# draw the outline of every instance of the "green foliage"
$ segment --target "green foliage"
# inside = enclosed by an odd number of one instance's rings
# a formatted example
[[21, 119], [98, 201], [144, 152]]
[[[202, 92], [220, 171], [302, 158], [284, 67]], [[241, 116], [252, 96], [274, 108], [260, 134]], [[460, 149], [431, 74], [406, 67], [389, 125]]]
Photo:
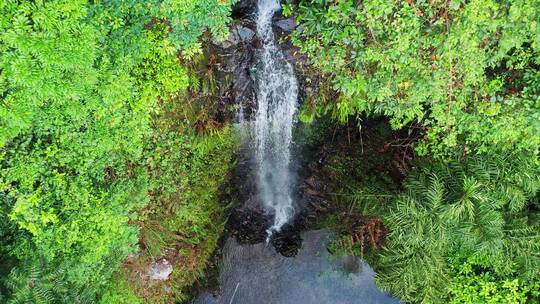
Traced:
[[[388, 117], [394, 130], [409, 126], [419, 127], [423, 135], [415, 145], [416, 151], [437, 164], [421, 163], [418, 171], [408, 178], [406, 184], [407, 192], [390, 203], [390, 211], [380, 208], [371, 211], [385, 214], [384, 220], [390, 231], [388, 247], [376, 260], [380, 285], [407, 302], [444, 303], [449, 301], [479, 303], [498, 300], [501, 295], [509, 302], [519, 302], [536, 295], [531, 291], [539, 279], [539, 234], [538, 209], [529, 201], [539, 190], [540, 168], [538, 154], [540, 143], [540, 4], [539, 0], [405, 1], [304, 0], [296, 6], [297, 19], [303, 26], [292, 37], [292, 41], [307, 55], [323, 82], [308, 96], [300, 117], [307, 122], [329, 113], [339, 121], [346, 122], [352, 116], [371, 115]], [[452, 266], [450, 260], [459, 256], [476, 266], [477, 272], [464, 274], [459, 271], [467, 264]], [[446, 287], [450, 281], [453, 289], [450, 296]], [[500, 294], [492, 290], [500, 285]]]
[[487, 269], [482, 269], [475, 261], [460, 263], [457, 260], [452, 266], [452, 271], [456, 274], [452, 281], [452, 285], [449, 288], [449, 294], [452, 304], [465, 303], [527, 303], [528, 300], [536, 298], [540, 295], [540, 280], [528, 284], [518, 278], [510, 279], [499, 276], [491, 270]]
[[[198, 50], [198, 39], [207, 27], [220, 38], [225, 35], [231, 1], [205, 0], [175, 1], [84, 1], [11, 1], [0, 1], [0, 174], [1, 216], [10, 218], [7, 223], [2, 223], [2, 252], [19, 260], [21, 265], [33, 264], [38, 259], [48, 266], [39, 270], [39, 277], [48, 282], [53, 270], [62, 273], [61, 279], [69, 290], [78, 290], [82, 286], [96, 292], [105, 283], [127, 254], [135, 250], [139, 229], [128, 224], [135, 209], [143, 207], [149, 200], [149, 174], [145, 166], [149, 139], [153, 133], [152, 122], [158, 95], [165, 99], [187, 89], [188, 79], [186, 70], [179, 64], [177, 54], [181, 52], [185, 59]], [[31, 296], [32, 292], [21, 289], [36, 274], [19, 266], [11, 272], [13, 298], [21, 294]], [[65, 291], [38, 292], [51, 302], [63, 303]], [[49, 283], [43, 283], [42, 290], [49, 290]]]
[[[152, 221], [158, 219], [161, 229], [173, 233], [181, 233], [183, 242], [196, 245], [204, 241], [217, 226], [215, 220], [221, 213], [217, 198], [220, 186], [224, 183], [232, 162], [232, 151], [234, 151], [233, 138], [231, 131], [228, 127], [212, 135], [202, 136], [189, 136], [171, 133], [161, 136], [158, 140], [154, 155], [150, 161], [151, 171], [154, 175], [152, 179], [152, 197], [156, 202], [151, 204], [151, 207], [141, 213], [140, 219]], [[160, 232], [153, 234], [161, 239], [161, 243], [166, 245], [171, 242], [165, 241], [167, 233]], [[148, 248], [158, 256], [162, 254], [162, 250], [152, 250]], [[166, 219], [161, 219], [164, 213], [168, 215]], [[150, 237], [144, 239], [149, 240], [154, 239]]]
[[122, 277], [114, 276], [113, 277], [112, 283], [108, 284], [100, 299], [99, 303], [104, 304], [140, 304], [142, 303], [135, 293], [135, 292], [128, 283], [126, 279]]
[[[168, 303], [173, 300], [185, 300], [187, 296], [183, 291], [202, 275], [205, 267], [216, 247], [218, 239], [224, 228], [224, 206], [220, 205], [219, 195], [233, 163], [233, 154], [235, 150], [235, 137], [230, 128], [226, 127], [204, 135], [187, 135], [171, 130], [163, 130], [155, 137], [151, 156], [148, 160], [148, 165], [151, 176], [151, 203], [139, 213], [137, 220], [142, 222], [141, 237], [143, 248], [134, 262], [122, 268], [108, 287], [100, 303], [115, 303], [116, 299], [135, 299], [142, 303]], [[167, 282], [149, 284], [140, 278], [140, 273], [146, 271], [149, 263], [166, 255], [175, 270]], [[163, 292], [165, 287], [169, 292]]]
[[436, 156], [452, 157], [456, 152], [500, 152], [508, 149], [536, 154], [540, 143], [540, 97], [538, 93], [540, 53], [540, 2], [536, 0], [512, 0], [502, 1], [486, 0], [464, 1], [392, 1], [370, 0], [361, 2], [349, 0], [299, 1], [297, 20], [305, 26], [293, 35], [293, 41], [310, 58], [311, 62], [328, 81], [321, 84], [319, 90], [308, 97], [310, 106], [305, 109], [307, 116], [330, 112], [343, 122], [350, 116], [364, 113], [385, 115], [390, 118], [395, 129], [413, 122], [417, 122], [427, 131], [418, 151], [424, 154], [431, 153]]
[[378, 123], [365, 136], [370, 138], [368, 143], [355, 141], [346, 151], [333, 154], [325, 166], [325, 174], [332, 178], [331, 183], [335, 185], [333, 193], [333, 202], [342, 210], [347, 212], [348, 216], [336, 219], [338, 226], [346, 226], [350, 216], [356, 214], [366, 217], [376, 216], [382, 213], [397, 192], [398, 188], [391, 165], [393, 154], [378, 150], [384, 146], [389, 138], [390, 128], [386, 123]]
[[[317, 119], [314, 123], [307, 125], [305, 135], [314, 136], [313, 132], [325, 127], [329, 134], [323, 135], [322, 141], [311, 145], [324, 145], [322, 149], [323, 153], [317, 156], [317, 161], [323, 163], [322, 176], [327, 179], [325, 183], [331, 190], [331, 212], [324, 216], [321, 222], [322, 227], [329, 227], [339, 233], [337, 239], [330, 244], [329, 249], [333, 255], [353, 255], [369, 260], [385, 242], [386, 230], [381, 220], [381, 215], [391, 207], [392, 200], [399, 192], [401, 174], [396, 166], [396, 151], [389, 145], [395, 138], [390, 127], [385, 120], [376, 120], [364, 121], [370, 126], [360, 134], [357, 130], [352, 130], [324, 124], [330, 120], [325, 120]], [[327, 147], [329, 141], [336, 141], [331, 145]], [[363, 140], [357, 140], [359, 135], [363, 136]], [[403, 155], [399, 153], [398, 159], [403, 159]], [[316, 129], [312, 130], [315, 125]]]
[[9, 304], [28, 303], [49, 303], [53, 302], [68, 303], [91, 303], [95, 302], [92, 288], [84, 287], [75, 289], [67, 284], [66, 275], [65, 270], [55, 269], [50, 269], [41, 261], [33, 261], [21, 267], [13, 269], [6, 284], [10, 289], [14, 291], [8, 302]]
[[[466, 257], [487, 269], [492, 269], [498, 278], [518, 278], [524, 282], [537, 282], [540, 278], [540, 224], [538, 214], [527, 210], [527, 201], [540, 189], [540, 175], [537, 164], [528, 168], [522, 168], [526, 162], [510, 154], [509, 157], [488, 159], [473, 156], [465, 163], [455, 162], [430, 166], [426, 165], [408, 178], [406, 183], [407, 193], [396, 198], [394, 205], [384, 219], [390, 230], [389, 243], [378, 262], [379, 267], [378, 280], [380, 285], [405, 301], [427, 303], [446, 303], [447, 284], [464, 284], [464, 278], [451, 267], [450, 260], [456, 257]], [[514, 179], [515, 172], [525, 172], [519, 182]], [[488, 280], [489, 272], [477, 274]], [[453, 294], [456, 301], [463, 295]]]

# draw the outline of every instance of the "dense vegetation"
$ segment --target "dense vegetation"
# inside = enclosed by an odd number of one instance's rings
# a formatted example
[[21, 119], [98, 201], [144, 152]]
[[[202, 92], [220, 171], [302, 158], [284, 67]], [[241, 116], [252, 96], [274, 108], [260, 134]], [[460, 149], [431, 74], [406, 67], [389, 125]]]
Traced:
[[[192, 170], [199, 170], [211, 151], [222, 144], [205, 144], [194, 131], [197, 118], [186, 121], [187, 128], [166, 128], [160, 120], [169, 103], [182, 103], [181, 111], [189, 111], [186, 90], [196, 82], [189, 75], [188, 61], [201, 53], [200, 37], [207, 28], [218, 38], [226, 36], [231, 1], [206, 0], [104, 1], [22, 1], [0, 1], [0, 223], [0, 241], [1, 255], [0, 300], [12, 303], [69, 303], [94, 302], [113, 273], [128, 254], [137, 250], [139, 228], [131, 223], [140, 219], [145, 206], [174, 181], [163, 181], [173, 175], [156, 176], [155, 167], [165, 165], [169, 158], [184, 158], [182, 167], [174, 168], [184, 184], [205, 177], [190, 177]], [[188, 209], [178, 216], [176, 225], [199, 229], [186, 223], [201, 211]], [[165, 189], [169, 194], [185, 191], [184, 197], [194, 197], [192, 191], [182, 186]], [[190, 239], [200, 231], [186, 233]], [[203, 208], [195, 203], [191, 208]], [[169, 152], [176, 145], [180, 149]]]
[[296, 43], [325, 77], [330, 78], [311, 99], [305, 110], [307, 117], [328, 111], [343, 121], [351, 115], [365, 112], [390, 116], [393, 127], [398, 128], [411, 124], [421, 126], [426, 132], [418, 150], [424, 154], [431, 152], [434, 156], [451, 157], [457, 153], [496, 153], [507, 150], [526, 153], [536, 157], [540, 136], [538, 95], [539, 91], [538, 54], [540, 50], [538, 1], [412, 1], [363, 1], [360, 6], [354, 1], [329, 1], [321, 0], [300, 2], [298, 19], [306, 27], [295, 36]]
[[[408, 135], [395, 144], [417, 152], [414, 167], [405, 181], [403, 192], [377, 209], [389, 231], [387, 247], [372, 256], [380, 286], [406, 301], [414, 303], [520, 303], [537, 301], [540, 293], [540, 213], [537, 194], [540, 187], [540, 162], [538, 158], [540, 139], [540, 3], [534, 0], [498, 1], [386, 1], [316, 0], [287, 5], [287, 13], [295, 13], [303, 28], [292, 35], [293, 41], [309, 59], [320, 82], [318, 89], [309, 94], [301, 116], [306, 122], [328, 114], [343, 122], [366, 115], [389, 118], [393, 128], [408, 131]], [[359, 199], [368, 196], [366, 182], [351, 181], [348, 190], [355, 203], [365, 206], [358, 211], [370, 214], [373, 200]]]

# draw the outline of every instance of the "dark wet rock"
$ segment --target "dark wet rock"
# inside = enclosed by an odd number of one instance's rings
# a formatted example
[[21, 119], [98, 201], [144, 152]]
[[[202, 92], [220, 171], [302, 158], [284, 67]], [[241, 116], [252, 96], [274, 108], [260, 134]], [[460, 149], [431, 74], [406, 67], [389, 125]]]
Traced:
[[251, 72], [255, 59], [255, 55], [257, 48], [260, 43], [256, 33], [256, 25], [252, 20], [246, 19], [238, 19], [231, 25], [229, 37], [223, 42], [214, 41], [210, 44], [208, 52], [215, 60], [214, 75], [219, 88], [221, 98], [224, 104], [230, 105], [230, 108], [238, 108], [241, 104], [246, 112], [245, 116], [250, 117], [256, 105], [254, 82]]
[[247, 43], [251, 42], [251, 41], [255, 36], [256, 35], [255, 31], [247, 27], [240, 25], [237, 26], [232, 29], [232, 30], [236, 32], [242, 42]]
[[233, 18], [237, 19], [238, 18], [246, 18], [250, 16], [255, 14], [257, 10], [257, 0], [240, 0], [233, 6], [232, 10], [232, 14]]
[[228, 230], [231, 235], [235, 237], [238, 242], [242, 244], [254, 244], [264, 242], [267, 236], [267, 230], [272, 221], [271, 217], [265, 214], [261, 211], [251, 210], [243, 210], [237, 209], [232, 212], [228, 222]]
[[235, 183], [238, 187], [235, 194], [238, 205], [232, 211], [227, 222], [227, 230], [228, 234], [236, 239], [236, 241], [242, 244], [253, 244], [263, 242], [267, 239], [267, 230], [271, 225], [273, 219], [272, 216], [266, 213], [262, 202], [257, 194], [256, 178], [256, 174], [253, 168], [254, 164], [247, 150], [240, 152], [240, 158], [235, 169], [233, 178]]
[[281, 230], [273, 235], [271, 239], [271, 242], [277, 252], [286, 257], [291, 257], [296, 256], [298, 252], [302, 245], [302, 239], [298, 227], [289, 224], [284, 226]]
[[290, 33], [294, 31], [296, 29], [297, 25], [295, 17], [288, 17], [290, 18], [282, 19], [278, 20], [274, 22], [274, 27], [281, 31], [282, 32]]
[[[236, 184], [242, 185], [237, 195], [240, 203], [232, 212], [229, 218], [227, 228], [229, 235], [234, 236], [240, 244], [253, 244], [266, 241], [268, 235], [267, 231], [273, 221], [273, 215], [266, 213], [263, 203], [258, 197], [255, 183], [256, 177], [253, 171], [253, 161], [240, 161], [235, 173]], [[295, 208], [298, 212], [292, 221], [284, 226], [279, 232], [274, 232], [269, 242], [281, 255], [289, 257], [296, 255], [302, 244], [300, 233], [315, 226], [320, 215], [327, 211], [329, 198], [325, 184], [314, 172], [308, 171], [308, 177], [300, 177], [300, 182], [295, 200], [297, 204]]]
[[263, 203], [258, 197], [256, 183], [256, 176], [253, 169], [254, 163], [248, 156], [247, 150], [240, 152], [240, 158], [234, 171], [233, 181], [238, 187], [235, 194], [237, 203], [236, 208], [232, 210], [227, 223], [227, 230], [229, 235], [234, 236], [239, 243], [246, 244], [252, 244], [264, 241], [267, 235], [266, 231], [271, 224], [272, 219], [269, 215], [265, 213]]
[[[303, 171], [298, 178], [298, 192], [295, 196], [297, 214], [291, 222], [287, 224], [278, 232], [274, 232], [269, 242], [275, 250], [284, 256], [289, 257], [295, 256], [302, 245], [301, 232], [316, 227], [319, 217], [330, 210], [329, 205], [330, 198], [327, 183], [321, 176], [318, 165], [312, 166], [306, 164]], [[230, 235], [234, 237], [239, 244], [253, 244], [266, 241], [268, 235], [267, 231], [273, 221], [273, 215], [266, 213], [262, 201], [257, 197], [256, 176], [253, 169], [254, 163], [250, 160], [240, 160], [235, 173], [236, 185], [242, 185], [237, 195], [239, 204], [232, 212], [228, 220], [227, 229]]]
[[230, 32], [228, 37], [224, 40], [223, 41], [219, 41], [215, 39], [211, 42], [217, 46], [223, 49], [228, 49], [232, 47], [237, 45], [239, 42], [239, 40], [237, 36], [234, 32]]
[[[214, 71], [215, 79], [218, 84], [220, 95], [225, 109], [234, 109], [243, 108], [243, 119], [250, 120], [256, 111], [256, 94], [254, 69], [257, 53], [262, 47], [262, 43], [258, 36], [255, 22], [249, 18], [256, 11], [256, 1], [240, 1], [233, 11], [242, 12], [233, 16], [234, 20], [230, 28], [230, 35], [223, 41], [212, 40], [208, 50], [208, 57], [215, 59]], [[293, 46], [286, 37], [296, 27], [295, 18], [285, 18], [279, 14], [274, 21], [274, 29], [284, 56], [284, 59], [294, 65], [298, 60], [300, 55], [297, 48]], [[237, 115], [228, 115], [233, 117]]]
[[265, 208], [262, 201], [260, 199], [257, 195], [253, 194], [245, 201], [245, 202], [241, 208], [241, 209], [246, 210], [250, 210], [258, 212], [262, 212]]
[[250, 44], [254, 38], [255, 38], [256, 34], [254, 29], [250, 28], [249, 22], [239, 22], [232, 25], [230, 29], [228, 38], [223, 41], [214, 40], [213, 43], [217, 46], [223, 49], [235, 48], [239, 47], [239, 44]]

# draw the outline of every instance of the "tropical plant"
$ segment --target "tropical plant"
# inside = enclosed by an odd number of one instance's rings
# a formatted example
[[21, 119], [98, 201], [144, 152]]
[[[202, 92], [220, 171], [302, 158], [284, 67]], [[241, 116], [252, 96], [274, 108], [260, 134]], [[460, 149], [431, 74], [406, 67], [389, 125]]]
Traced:
[[55, 269], [48, 269], [44, 262], [36, 260], [22, 266], [13, 268], [6, 284], [10, 289], [14, 291], [7, 303], [12, 304], [32, 303], [41, 304], [57, 302], [64, 303], [95, 303], [94, 292], [95, 292], [91, 286], [87, 286], [83, 288], [74, 289], [66, 283], [66, 274], [63, 270]]
[[[538, 166], [532, 166], [530, 171], [515, 167], [523, 165], [523, 161], [517, 157], [486, 159], [482, 157], [472, 157], [465, 162], [454, 162], [432, 166], [426, 165], [408, 178], [405, 184], [407, 191], [395, 200], [394, 205], [384, 219], [390, 230], [388, 246], [380, 256], [378, 279], [379, 284], [405, 301], [427, 303], [447, 303], [448, 283], [461, 279], [449, 263], [458, 257], [464, 257], [506, 279], [517, 277], [524, 282], [537, 282], [540, 278], [540, 224], [537, 213], [528, 210], [527, 203], [540, 187]], [[526, 171], [530, 178], [516, 183], [513, 173]]]
[[540, 280], [530, 281], [520, 279], [518, 275], [514, 273], [510, 275], [502, 276], [488, 267], [471, 259], [464, 261], [460, 261], [456, 258], [451, 264], [451, 270], [454, 275], [448, 288], [448, 292], [449, 302], [454, 304], [463, 303], [510, 303], [517, 304], [537, 301], [540, 294]]

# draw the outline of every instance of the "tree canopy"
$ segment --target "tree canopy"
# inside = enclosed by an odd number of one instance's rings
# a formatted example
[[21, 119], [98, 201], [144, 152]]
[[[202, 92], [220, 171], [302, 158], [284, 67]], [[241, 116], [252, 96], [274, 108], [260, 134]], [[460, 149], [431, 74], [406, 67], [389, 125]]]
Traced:
[[406, 1], [301, 0], [287, 5], [286, 14], [295, 14], [300, 27], [292, 36], [292, 41], [308, 59], [318, 86], [308, 94], [300, 116], [307, 122], [329, 114], [339, 121], [346, 122], [367, 116], [387, 117], [394, 129], [405, 131], [410, 136], [404, 141], [418, 153], [414, 168], [404, 183], [405, 190], [389, 204], [388, 211], [381, 211], [384, 222], [389, 227], [388, 244], [375, 261], [379, 285], [406, 301], [413, 303], [520, 303], [538, 300], [540, 276], [538, 272], [539, 221], [538, 196], [540, 173], [539, 149], [540, 134], [540, 2], [536, 0]]
[[304, 110], [307, 117], [327, 112], [342, 120], [356, 114], [369, 113], [389, 116], [395, 129], [411, 124], [419, 125], [426, 131], [418, 151], [424, 154], [430, 153], [436, 156], [453, 156], [457, 150], [463, 153], [478, 153], [509, 150], [537, 155], [540, 141], [540, 75], [538, 69], [540, 62], [540, 2], [534, 0], [496, 1], [489, 0], [467, 1], [386, 1], [319, 0], [315, 1], [300, 1], [297, 20], [305, 27], [295, 33], [293, 40], [309, 58], [312, 64], [330, 80], [310, 98]]
[[[74, 302], [66, 297], [91, 285], [97, 290], [104, 284], [126, 255], [134, 250], [139, 229], [127, 223], [135, 216], [134, 211], [148, 202], [149, 175], [144, 165], [153, 129], [152, 116], [156, 113], [158, 96], [165, 99], [185, 90], [188, 84], [188, 73], [179, 59], [187, 60], [202, 51], [198, 39], [207, 29], [218, 38], [226, 35], [231, 2], [218, 0], [92, 1], [81, 0], [27, 1], [8, 0], [0, 2], [0, 196], [2, 226], [2, 250], [8, 247], [13, 267], [11, 279], [5, 285], [11, 288], [13, 303], [24, 302], [27, 298], [39, 302], [32, 294], [40, 295], [45, 302]], [[62, 280], [68, 287], [51, 292], [41, 292], [53, 280]], [[25, 291], [24, 287], [41, 278], [43, 282]]]

